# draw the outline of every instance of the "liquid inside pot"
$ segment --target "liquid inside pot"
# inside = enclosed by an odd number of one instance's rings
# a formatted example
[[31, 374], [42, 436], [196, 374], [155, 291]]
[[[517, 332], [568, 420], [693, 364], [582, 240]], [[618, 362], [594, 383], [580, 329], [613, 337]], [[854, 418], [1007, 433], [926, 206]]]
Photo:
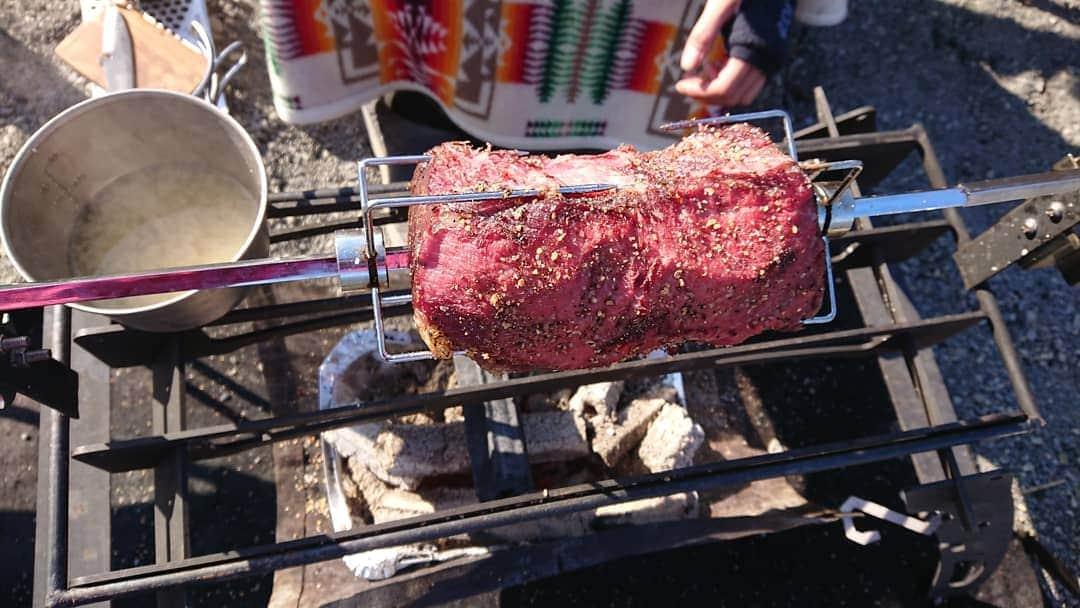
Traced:
[[[230, 261], [238, 254], [251, 230], [257, 199], [230, 175], [210, 167], [187, 164], [168, 164], [144, 168], [121, 176], [108, 183], [81, 206], [75, 221], [70, 242], [68, 264], [74, 276], [110, 274]], [[175, 294], [156, 294], [97, 302], [95, 306], [115, 309], [148, 306], [170, 299]]]

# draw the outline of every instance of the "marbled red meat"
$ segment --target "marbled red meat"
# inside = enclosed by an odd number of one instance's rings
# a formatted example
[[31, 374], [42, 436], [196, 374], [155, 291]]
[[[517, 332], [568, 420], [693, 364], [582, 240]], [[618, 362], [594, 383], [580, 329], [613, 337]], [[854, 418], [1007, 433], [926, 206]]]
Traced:
[[[464, 349], [484, 367], [507, 370], [570, 369], [604, 365], [688, 341], [731, 346], [767, 330], [795, 330], [819, 309], [823, 290], [823, 244], [818, 236], [816, 208], [807, 176], [760, 129], [747, 125], [703, 129], [660, 151], [641, 153], [626, 145], [601, 155], [519, 156], [513, 152], [476, 149], [464, 143], [446, 143], [430, 150], [431, 160], [418, 167], [410, 188], [414, 194], [439, 194], [530, 187], [544, 191], [542, 198], [411, 207], [409, 225], [415, 318], [423, 339], [439, 359]], [[617, 190], [582, 196], [562, 196], [553, 190], [560, 185], [612, 182]]]

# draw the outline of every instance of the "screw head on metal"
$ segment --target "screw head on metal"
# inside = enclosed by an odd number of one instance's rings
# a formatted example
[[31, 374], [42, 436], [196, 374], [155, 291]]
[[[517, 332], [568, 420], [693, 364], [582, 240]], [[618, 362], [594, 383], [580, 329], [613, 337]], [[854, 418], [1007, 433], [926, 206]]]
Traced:
[[27, 367], [31, 364], [41, 361], [47, 360], [51, 358], [51, 351], [47, 349], [28, 350], [23, 349], [10, 352], [10, 360], [13, 367]]
[[1038, 230], [1038, 222], [1033, 218], [1027, 218], [1023, 224], [1023, 235], [1029, 239], [1032, 239], [1036, 237]]
[[1058, 223], [1063, 219], [1065, 211], [1065, 205], [1060, 201], [1053, 201], [1048, 207], [1045, 212], [1050, 221], [1054, 223]]
[[28, 337], [22, 336], [18, 336], [16, 337], [0, 337], [0, 352], [4, 352], [21, 350], [25, 350], [29, 345]]

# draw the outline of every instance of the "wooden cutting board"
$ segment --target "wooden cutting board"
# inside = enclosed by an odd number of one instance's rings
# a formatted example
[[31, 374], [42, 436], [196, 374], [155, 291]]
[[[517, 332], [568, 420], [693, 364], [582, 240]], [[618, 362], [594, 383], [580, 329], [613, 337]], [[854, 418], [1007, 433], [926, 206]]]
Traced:
[[[127, 25], [132, 41], [135, 72], [135, 86], [139, 88], [157, 88], [189, 93], [200, 83], [207, 65], [206, 58], [188, 45], [182, 42], [170, 31], [137, 10], [120, 8], [121, 13]], [[82, 75], [102, 87], [106, 86], [103, 70], [99, 64], [104, 16], [105, 10], [99, 10], [92, 20], [85, 21], [56, 47], [55, 53]]]

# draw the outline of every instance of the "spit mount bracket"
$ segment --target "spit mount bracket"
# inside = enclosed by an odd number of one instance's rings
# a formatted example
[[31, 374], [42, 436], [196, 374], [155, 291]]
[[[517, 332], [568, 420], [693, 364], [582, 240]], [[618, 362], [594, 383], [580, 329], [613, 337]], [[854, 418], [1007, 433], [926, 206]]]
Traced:
[[[960, 271], [965, 287], [970, 290], [982, 284], [1015, 263], [1024, 268], [1039, 268], [1056, 266], [1070, 285], [1080, 284], [1080, 234], [1075, 230], [1080, 224], [1080, 191], [1064, 194], [1032, 197], [1011, 210], [982, 234], [959, 246], [953, 257]], [[1055, 170], [1060, 171], [1080, 168], [1080, 157], [1070, 154], [1054, 165]]]

